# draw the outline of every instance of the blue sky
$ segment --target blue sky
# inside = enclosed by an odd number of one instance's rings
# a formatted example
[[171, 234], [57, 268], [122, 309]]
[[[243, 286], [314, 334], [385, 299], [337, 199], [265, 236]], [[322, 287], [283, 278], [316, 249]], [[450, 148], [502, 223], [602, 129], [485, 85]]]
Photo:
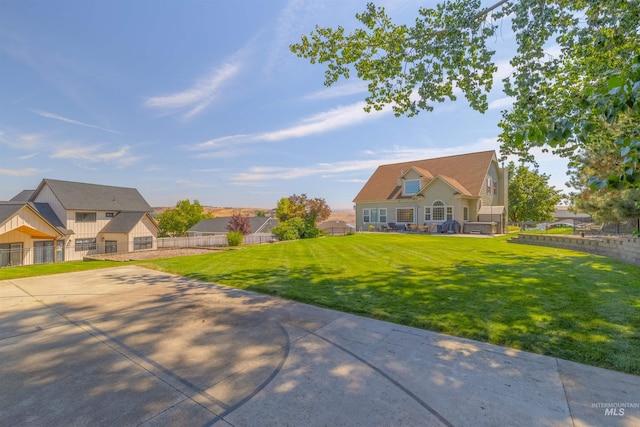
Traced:
[[[369, 114], [362, 110], [366, 86], [355, 78], [325, 88], [322, 66], [312, 65], [290, 53], [288, 46], [317, 25], [355, 27], [355, 14], [365, 9], [365, 1], [176, 1], [0, 0], [0, 200], [7, 200], [23, 189], [34, 189], [42, 178], [67, 180], [138, 188], [152, 206], [170, 206], [182, 199], [198, 199], [202, 205], [240, 207], [274, 207], [278, 199], [295, 193], [324, 198], [335, 209], [351, 208], [354, 197], [378, 165], [468, 152], [498, 149], [500, 111], [511, 104], [502, 92], [501, 78], [509, 73], [508, 55], [514, 44], [507, 25], [495, 41], [499, 69], [488, 112], [481, 114], [470, 109], [464, 99], [438, 104], [434, 112], [424, 112], [413, 118], [396, 118], [389, 109]], [[537, 157], [542, 171], [551, 175], [551, 184], [564, 189], [566, 161], [541, 153]], [[423, 1], [380, 1], [398, 21], [411, 22]]]

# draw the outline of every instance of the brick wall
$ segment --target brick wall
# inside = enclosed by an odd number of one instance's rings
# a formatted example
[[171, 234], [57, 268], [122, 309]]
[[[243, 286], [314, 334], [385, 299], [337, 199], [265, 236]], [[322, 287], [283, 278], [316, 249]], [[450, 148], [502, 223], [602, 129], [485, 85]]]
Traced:
[[636, 265], [640, 265], [640, 239], [633, 237], [589, 237], [554, 235], [528, 234], [518, 234], [517, 238], [511, 238], [508, 242], [552, 247], [585, 252], [617, 259]]

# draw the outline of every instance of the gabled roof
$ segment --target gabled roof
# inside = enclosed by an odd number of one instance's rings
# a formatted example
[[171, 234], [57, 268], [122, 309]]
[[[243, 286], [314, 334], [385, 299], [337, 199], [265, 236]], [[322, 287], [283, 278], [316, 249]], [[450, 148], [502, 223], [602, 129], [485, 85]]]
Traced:
[[481, 152], [473, 153], [384, 165], [379, 166], [355, 198], [354, 202], [385, 200], [391, 200], [402, 198], [402, 189], [398, 184], [398, 178], [410, 168], [413, 168], [426, 176], [425, 172], [434, 177], [439, 176], [464, 194], [463, 189], [470, 195], [475, 196], [480, 195], [484, 180], [492, 161], [498, 161], [494, 150]]
[[52, 225], [65, 235], [70, 235], [75, 233], [71, 230], [67, 229], [63, 223], [58, 217], [48, 203], [33, 203], [36, 209], [40, 214], [43, 217]]
[[441, 175], [438, 175], [431, 180], [425, 187], [427, 187], [439, 179], [445, 182], [455, 189], [460, 193], [469, 196], [473, 195], [461, 184], [457, 180], [453, 178]]
[[36, 190], [23, 190], [18, 194], [11, 199], [9, 200], [12, 201], [25, 201], [23, 202], [29, 201], [30, 198], [35, 191]]
[[413, 170], [414, 171], [425, 178], [429, 179], [433, 178], [433, 176], [429, 171], [417, 166], [411, 166], [410, 168], [405, 171], [401, 174], [401, 177], [405, 177], [409, 172]]
[[[188, 232], [199, 233], [228, 233], [227, 226], [232, 217], [217, 217], [212, 219], [204, 219], [189, 229]], [[279, 220], [265, 217], [249, 217], [250, 233], [265, 232], [269, 232], [274, 227], [279, 226]]]
[[10, 201], [8, 202], [0, 202], [0, 226], [9, 219], [23, 207], [28, 203], [24, 202]]
[[47, 185], [55, 195], [65, 210], [118, 211], [150, 212], [152, 209], [138, 191], [138, 189], [75, 182], [47, 179], [44, 178], [29, 200], [34, 201], [41, 190]]
[[144, 212], [120, 212], [111, 219], [100, 231], [100, 233], [127, 233], [131, 231], [142, 219], [148, 213]]
[[[64, 234], [64, 229], [56, 226], [50, 222], [38, 211], [33, 203], [21, 201], [14, 201], [4, 202], [0, 202], [0, 225], [2, 225], [8, 221], [22, 209], [28, 209], [32, 211], [61, 236]], [[56, 237], [48, 233], [45, 233], [40, 230], [37, 230], [25, 225], [23, 225], [15, 229], [38, 238]]]

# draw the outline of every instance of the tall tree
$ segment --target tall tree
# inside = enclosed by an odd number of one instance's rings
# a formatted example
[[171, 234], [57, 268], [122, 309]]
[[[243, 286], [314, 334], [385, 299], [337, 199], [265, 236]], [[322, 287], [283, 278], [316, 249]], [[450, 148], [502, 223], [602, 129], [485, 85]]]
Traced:
[[590, 184], [595, 180], [605, 181], [611, 177], [620, 176], [626, 167], [625, 162], [613, 138], [605, 137], [594, 143], [589, 147], [578, 152], [569, 165], [570, 185], [578, 191], [572, 194], [573, 205], [578, 210], [592, 215], [597, 222], [620, 222], [640, 218], [640, 189], [628, 188], [619, 189], [608, 187], [597, 188]]
[[[490, 91], [497, 68], [493, 61], [494, 50], [487, 44], [495, 38], [502, 23], [510, 21], [519, 48], [511, 60], [513, 71], [505, 80], [505, 93], [515, 99], [512, 109], [503, 113], [501, 140], [503, 154], [519, 154], [523, 159], [532, 160], [531, 148], [548, 146], [558, 155], [568, 155], [576, 148], [590, 143], [589, 136], [594, 129], [607, 125], [617, 125], [620, 116], [640, 114], [640, 0], [501, 0], [483, 9], [480, 0], [445, 0], [433, 8], [420, 8], [414, 26], [394, 24], [383, 8], [369, 4], [363, 13], [356, 15], [362, 26], [348, 35], [343, 28], [317, 28], [308, 36], [303, 36], [301, 42], [290, 46], [292, 52], [315, 63], [326, 63], [325, 84], [330, 86], [342, 77], [349, 78], [352, 72], [368, 83], [367, 111], [391, 105], [396, 114], [412, 116], [423, 110], [431, 111], [435, 103], [456, 98], [455, 91], [459, 90], [475, 110], [486, 111], [488, 107], [486, 94]], [[595, 183], [601, 186], [640, 186], [639, 160], [640, 146], [640, 128], [624, 128], [617, 142], [627, 165], [622, 175]], [[545, 52], [545, 47], [557, 43], [559, 55], [553, 57]]]
[[213, 215], [205, 213], [203, 208], [200, 204], [198, 200], [194, 200], [192, 204], [188, 199], [177, 201], [175, 209], [169, 209], [159, 215], [156, 219], [160, 228], [160, 237], [176, 237], [185, 235], [186, 231], [203, 219], [213, 218]]
[[509, 198], [509, 220], [515, 223], [534, 222], [550, 221], [556, 205], [562, 200], [562, 194], [547, 182], [550, 180], [548, 175], [539, 173], [537, 169], [531, 170], [523, 164], [516, 166], [514, 162], [510, 162], [507, 167], [509, 175], [509, 182], [508, 186]]

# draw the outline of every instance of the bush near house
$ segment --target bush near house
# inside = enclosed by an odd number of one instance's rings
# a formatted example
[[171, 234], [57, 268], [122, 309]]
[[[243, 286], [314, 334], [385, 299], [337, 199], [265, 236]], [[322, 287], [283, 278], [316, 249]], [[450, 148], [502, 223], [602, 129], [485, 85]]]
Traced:
[[244, 234], [240, 232], [236, 231], [230, 231], [227, 235], [227, 241], [229, 246], [240, 246], [242, 243], [244, 238]]

